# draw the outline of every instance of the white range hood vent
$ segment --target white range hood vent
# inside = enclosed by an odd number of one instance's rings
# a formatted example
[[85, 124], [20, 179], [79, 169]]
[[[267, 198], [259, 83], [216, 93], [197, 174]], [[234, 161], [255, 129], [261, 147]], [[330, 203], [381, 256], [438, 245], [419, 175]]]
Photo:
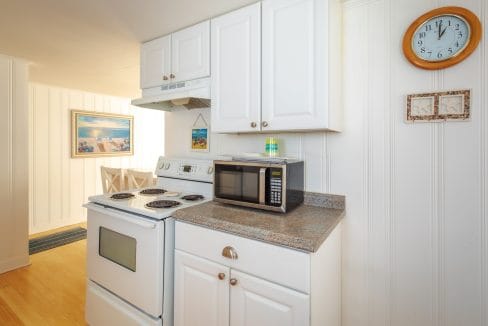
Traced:
[[210, 78], [205, 78], [182, 82], [178, 82], [144, 90], [141, 98], [132, 100], [130, 104], [145, 108], [167, 111], [171, 111], [175, 109], [183, 107], [187, 109], [194, 109], [210, 107]]

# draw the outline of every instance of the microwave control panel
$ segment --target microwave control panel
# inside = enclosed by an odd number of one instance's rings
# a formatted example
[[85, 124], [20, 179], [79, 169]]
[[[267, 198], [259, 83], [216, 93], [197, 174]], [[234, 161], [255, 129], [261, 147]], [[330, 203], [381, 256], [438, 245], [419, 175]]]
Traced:
[[280, 206], [282, 202], [281, 198], [282, 194], [282, 170], [280, 169], [272, 169], [271, 171], [270, 182], [270, 204], [278, 206]]

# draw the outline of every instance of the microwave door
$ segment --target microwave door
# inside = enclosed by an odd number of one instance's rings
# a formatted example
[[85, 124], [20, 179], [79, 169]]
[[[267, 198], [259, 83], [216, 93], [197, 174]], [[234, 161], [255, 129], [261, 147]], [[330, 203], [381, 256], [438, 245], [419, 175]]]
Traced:
[[259, 203], [259, 191], [260, 173], [259, 175], [260, 168], [252, 166], [225, 166], [221, 165], [216, 167], [216, 175], [215, 186], [216, 196], [221, 198], [252, 203]]
[[231, 171], [223, 170], [218, 172], [218, 189], [217, 187], [218, 196], [224, 198], [240, 200], [242, 197], [242, 175], [236, 171]]

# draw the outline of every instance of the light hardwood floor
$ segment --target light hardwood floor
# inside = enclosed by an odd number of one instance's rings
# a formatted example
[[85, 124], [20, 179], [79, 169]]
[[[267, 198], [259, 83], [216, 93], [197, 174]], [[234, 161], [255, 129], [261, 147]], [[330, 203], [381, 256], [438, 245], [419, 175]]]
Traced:
[[[0, 275], [0, 325], [86, 325], [84, 315], [86, 276], [86, 240], [83, 240], [32, 255], [30, 255], [32, 265], [9, 272]], [[42, 235], [53, 232], [47, 232]]]

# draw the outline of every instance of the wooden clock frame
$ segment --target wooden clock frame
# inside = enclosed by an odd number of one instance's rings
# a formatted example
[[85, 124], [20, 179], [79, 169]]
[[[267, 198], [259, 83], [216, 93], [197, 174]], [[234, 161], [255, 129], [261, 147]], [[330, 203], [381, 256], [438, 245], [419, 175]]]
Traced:
[[[419, 17], [410, 25], [405, 34], [403, 40], [403, 51], [407, 59], [414, 65], [420, 68], [430, 70], [436, 70], [446, 68], [457, 64], [467, 58], [476, 48], [481, 38], [482, 32], [481, 22], [475, 14], [467, 9], [461, 7], [449, 6], [435, 9], [428, 12]], [[418, 28], [420, 26], [428, 20], [443, 15], [454, 15], [463, 18], [469, 26], [470, 30], [470, 36], [464, 49], [456, 55], [441, 61], [429, 61], [419, 58], [412, 49], [412, 41], [415, 32]]]

